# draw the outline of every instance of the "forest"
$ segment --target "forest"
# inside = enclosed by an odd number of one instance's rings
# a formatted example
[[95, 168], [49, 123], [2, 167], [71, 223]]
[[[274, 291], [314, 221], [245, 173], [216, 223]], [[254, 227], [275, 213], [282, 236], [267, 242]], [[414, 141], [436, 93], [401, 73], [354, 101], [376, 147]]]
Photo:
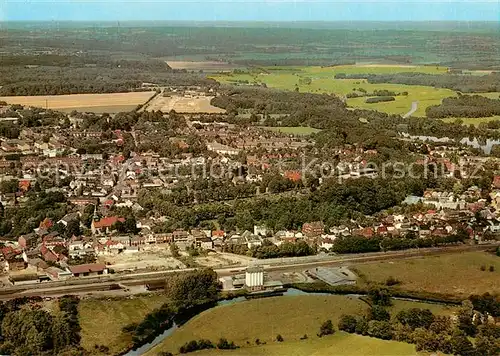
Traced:
[[86, 56], [82, 57], [74, 56], [40, 55], [42, 56], [10, 56], [0, 59], [0, 96], [58, 95], [62, 94], [127, 92], [145, 90], [141, 88], [142, 83], [154, 83], [159, 85], [200, 86], [210, 87], [218, 84], [214, 81], [206, 78], [202, 74], [173, 70], [163, 61], [155, 60], [111, 60], [100, 57]]
[[449, 117], [462, 118], [491, 117], [491, 116], [500, 115], [500, 99], [492, 99], [478, 95], [460, 95], [456, 98], [445, 98], [440, 105], [435, 106], [431, 106], [426, 109], [426, 115], [430, 118], [445, 118]]
[[439, 88], [444, 88], [466, 93], [479, 92], [496, 92], [500, 91], [500, 73], [494, 72], [488, 75], [480, 75], [446, 74], [435, 74], [413, 73], [408, 72], [404, 73], [384, 74], [351, 74], [339, 73], [335, 75], [335, 79], [367, 79], [369, 83], [376, 84], [388, 83], [391, 84], [417, 85], [428, 86]]

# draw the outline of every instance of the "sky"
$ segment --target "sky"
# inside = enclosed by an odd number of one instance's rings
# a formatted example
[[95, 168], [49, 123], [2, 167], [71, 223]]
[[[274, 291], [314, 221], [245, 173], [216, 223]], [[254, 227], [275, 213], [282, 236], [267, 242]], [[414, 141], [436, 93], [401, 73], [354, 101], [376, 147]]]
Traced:
[[373, 0], [226, 0], [46, 0], [0, 0], [0, 21], [108, 21], [153, 20], [206, 21], [500, 21], [500, 0], [387, 0], [383, 1]]

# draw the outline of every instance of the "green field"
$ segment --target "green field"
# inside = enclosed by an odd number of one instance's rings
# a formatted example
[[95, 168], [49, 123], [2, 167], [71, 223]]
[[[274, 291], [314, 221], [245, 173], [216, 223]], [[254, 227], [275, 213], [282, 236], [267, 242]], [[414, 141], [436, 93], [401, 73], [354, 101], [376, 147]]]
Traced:
[[298, 126], [300, 127], [263, 127], [263, 128], [268, 130], [282, 133], [287, 134], [302, 136], [306, 136], [315, 133], [320, 132], [321, 130], [309, 127], [304, 127]]
[[[367, 303], [355, 298], [336, 295], [323, 296], [313, 295], [301, 295], [269, 298], [247, 301], [231, 305], [217, 307], [206, 311], [197, 316], [176, 331], [162, 344], [150, 351], [147, 355], [154, 355], [161, 351], [177, 353], [180, 346], [191, 340], [200, 338], [209, 339], [216, 342], [219, 338], [224, 337], [242, 347], [254, 345], [257, 338], [263, 342], [272, 343], [277, 334], [281, 334], [285, 341], [298, 341], [306, 333], [310, 339], [317, 339], [316, 334], [321, 323], [328, 319], [332, 320], [335, 326], [341, 314], [354, 314], [363, 315], [368, 307]], [[454, 309], [435, 304], [401, 301], [395, 301], [390, 310], [395, 315], [399, 310], [415, 307], [428, 308], [437, 314], [451, 314]], [[413, 350], [413, 346], [409, 345], [408, 351]], [[354, 348], [345, 352], [356, 352]]]
[[406, 343], [391, 341], [387, 341], [374, 338], [341, 332], [336, 332], [335, 334], [321, 339], [317, 338], [300, 341], [286, 341], [282, 343], [273, 342], [266, 345], [249, 347], [229, 351], [213, 350], [198, 352], [195, 355], [206, 356], [217, 356], [221, 355], [232, 356], [324, 356], [328, 355], [343, 356], [358, 356], [362, 355], [379, 356], [402, 356], [417, 355], [414, 346]]
[[[446, 89], [438, 89], [434, 87], [393, 84], [370, 84], [364, 79], [335, 79], [334, 76], [339, 73], [354, 74], [378, 74], [402, 72], [418, 72], [434, 74], [446, 73], [447, 68], [430, 66], [413, 66], [407, 67], [403, 66], [365, 65], [352, 65], [350, 66], [320, 67], [278, 67], [266, 68], [262, 70], [239, 74], [229, 73], [231, 74], [213, 76], [212, 78], [222, 83], [247, 85], [264, 83], [269, 87], [286, 90], [295, 90], [297, 85], [300, 92], [323, 93], [332, 93], [343, 97], [361, 88], [370, 93], [376, 90], [387, 90], [399, 93], [407, 92], [408, 95], [396, 96], [396, 101], [390, 102], [369, 104], [365, 103], [366, 97], [352, 98], [347, 99], [347, 104], [352, 107], [367, 108], [389, 113], [400, 114], [406, 114], [410, 109], [413, 101], [418, 101], [418, 109], [413, 116], [425, 116], [425, 109], [431, 105], [439, 105], [444, 97], [457, 96], [454, 91]], [[310, 78], [311, 84], [301, 84], [305, 78]]]
[[79, 304], [79, 317], [81, 329], [81, 345], [87, 350], [92, 353], [98, 353], [94, 348], [95, 345], [104, 345], [109, 347], [109, 354], [116, 354], [130, 346], [131, 340], [129, 336], [122, 333], [122, 328], [130, 323], [142, 321], [146, 314], [165, 303], [166, 296], [157, 294], [151, 294], [138, 297], [134, 297], [119, 299], [84, 299]]
[[[402, 282], [399, 288], [406, 290], [451, 294], [466, 297], [472, 294], [478, 294], [500, 292], [500, 257], [484, 252], [467, 252], [458, 254], [453, 254], [412, 259], [373, 263], [356, 266], [357, 271], [361, 273], [361, 281], [383, 283], [391, 276]], [[489, 272], [489, 266], [494, 266], [495, 272]], [[481, 271], [481, 266], [486, 266], [486, 271]]]

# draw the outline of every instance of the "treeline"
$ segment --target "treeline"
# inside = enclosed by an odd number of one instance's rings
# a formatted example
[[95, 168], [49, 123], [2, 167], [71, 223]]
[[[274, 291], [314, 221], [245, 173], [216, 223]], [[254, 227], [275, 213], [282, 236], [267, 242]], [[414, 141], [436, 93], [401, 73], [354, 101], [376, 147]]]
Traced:
[[296, 257], [313, 255], [317, 252], [313, 247], [309, 246], [305, 241], [300, 241], [296, 243], [284, 243], [279, 246], [277, 246], [268, 240], [264, 240], [261, 246], [254, 246], [249, 249], [246, 245], [233, 245], [229, 244], [224, 247], [224, 251], [239, 254], [246, 255], [260, 259], [264, 259], [286, 257]]
[[368, 98], [364, 101], [367, 103], [373, 103], [386, 102], [395, 101], [395, 98], [392, 96], [379, 96], [375, 97]]
[[57, 354], [69, 351], [77, 351], [82, 352], [79, 345], [80, 341], [80, 330], [77, 307], [79, 299], [73, 296], [65, 296], [58, 299], [60, 312], [54, 315], [36, 305], [42, 300], [23, 298], [0, 303], [1, 342], [0, 347], [0, 352], [4, 354], [27, 355]]
[[[365, 316], [353, 315], [342, 315], [338, 324], [338, 329], [346, 332], [369, 336], [386, 340], [393, 340], [415, 344], [417, 351], [432, 352], [439, 352], [461, 356], [494, 356], [500, 353], [500, 327], [489, 321], [487, 313], [482, 313], [476, 310], [470, 301], [465, 301], [457, 314], [458, 320], [453, 322], [449, 316], [437, 316], [427, 309], [412, 308], [398, 312], [395, 316], [391, 316], [383, 304], [375, 304], [370, 308]], [[475, 337], [474, 344], [469, 340]]]
[[179, 348], [179, 353], [183, 354], [193, 352], [200, 350], [209, 349], [230, 350], [239, 348], [235, 343], [224, 338], [221, 338], [216, 345], [209, 340], [204, 339], [196, 340], [192, 340], [186, 343]]
[[376, 84], [386, 83], [391, 84], [419, 85], [436, 87], [449, 89], [467, 93], [474, 92], [495, 92], [500, 91], [500, 73], [493, 73], [481, 76], [469, 75], [441, 74], [431, 74], [406, 72], [404, 73], [382, 74], [351, 74], [339, 73], [335, 75], [335, 79], [367, 79], [369, 83]]
[[487, 117], [498, 115], [500, 115], [500, 100], [496, 99], [492, 99], [478, 95], [460, 95], [455, 98], [445, 98], [440, 105], [430, 106], [426, 109], [426, 115], [430, 118], [440, 118], [455, 117], [459, 118], [464, 117], [464, 118]]
[[425, 238], [396, 238], [376, 236], [368, 238], [360, 236], [356, 236], [340, 237], [334, 240], [331, 250], [333, 252], [344, 254], [373, 252], [402, 250], [414, 248], [426, 248], [452, 244], [463, 243], [468, 237], [466, 233], [461, 232], [447, 236], [440, 236]]

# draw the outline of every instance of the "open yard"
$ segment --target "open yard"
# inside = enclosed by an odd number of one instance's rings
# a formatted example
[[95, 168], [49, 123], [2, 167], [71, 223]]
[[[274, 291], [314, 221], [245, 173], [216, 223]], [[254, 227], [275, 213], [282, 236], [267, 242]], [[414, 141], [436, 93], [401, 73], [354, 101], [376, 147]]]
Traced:
[[222, 113], [226, 110], [211, 105], [210, 102], [213, 97], [209, 96], [187, 97], [176, 95], [165, 97], [158, 95], [149, 103], [145, 109], [146, 111], [160, 110], [163, 112], [167, 112], [174, 110], [179, 113]]
[[376, 90], [387, 90], [399, 93], [407, 92], [407, 95], [397, 95], [395, 101], [370, 104], [365, 103], [367, 97], [351, 98], [347, 99], [347, 104], [352, 107], [367, 108], [384, 112], [403, 115], [409, 111], [413, 102], [418, 101], [418, 108], [413, 116], [425, 116], [425, 110], [428, 106], [440, 104], [443, 98], [457, 95], [454, 91], [446, 89], [439, 89], [427, 86], [419, 86], [395, 84], [370, 84], [364, 79], [335, 79], [335, 75], [340, 73], [351, 74], [378, 74], [404, 72], [417, 72], [437, 74], [445, 74], [448, 68], [431, 66], [406, 66], [368, 65], [359, 65], [324, 67], [279, 67], [267, 68], [263, 71], [258, 71], [239, 74], [228, 74], [211, 76], [216, 80], [225, 83], [248, 85], [264, 83], [269, 87], [287, 90], [294, 90], [297, 86], [301, 92], [324, 93], [332, 93], [343, 97], [350, 93], [356, 92], [360, 93], [360, 89], [370, 93]]
[[185, 268], [184, 264], [178, 260], [172, 257], [168, 248], [168, 247], [161, 248], [157, 246], [155, 249], [151, 249], [137, 253], [133, 253], [129, 254], [125, 253], [121, 253], [116, 255], [104, 256], [99, 257], [100, 261], [107, 264], [110, 268], [117, 272], [127, 270], [142, 270], [146, 269], [150, 270], [165, 269]]
[[[333, 295], [302, 295], [300, 296], [286, 296], [252, 300], [230, 305], [220, 306], [206, 311], [197, 316], [180, 328], [162, 344], [151, 350], [147, 355], [154, 355], [161, 351], [177, 353], [179, 347], [190, 340], [203, 338], [216, 341], [223, 337], [234, 342], [246, 350], [247, 342], [254, 345], [257, 338], [270, 345], [279, 333], [286, 341], [297, 341], [306, 333], [310, 340], [303, 343], [319, 341], [316, 335], [322, 322], [330, 318], [336, 326], [339, 318], [342, 314], [354, 314], [363, 315], [369, 306], [359, 299], [345, 296]], [[436, 313], [443, 314], [450, 314], [452, 310], [439, 305], [401, 301], [396, 301], [391, 309], [394, 313], [400, 310], [413, 307], [430, 308]], [[267, 355], [265, 347], [260, 351], [253, 347], [248, 349], [250, 356], [255, 351], [257, 355]], [[346, 355], [354, 355], [358, 349], [346, 350]], [[331, 342], [331, 350], [335, 350], [335, 342]], [[413, 346], [409, 345], [408, 351], [413, 350]], [[345, 349], [339, 345], [338, 350]]]
[[92, 353], [99, 354], [94, 348], [95, 345], [104, 345], [109, 347], [109, 352], [104, 354], [116, 354], [128, 347], [131, 341], [127, 335], [122, 333], [122, 328], [131, 323], [142, 321], [145, 315], [166, 302], [166, 296], [159, 294], [152, 294], [148, 295], [138, 296], [133, 297], [116, 299], [85, 299], [81, 300], [78, 307], [81, 330], [81, 345], [87, 350]]
[[40, 96], [18, 96], [0, 97], [0, 101], [5, 101], [10, 104], [19, 104], [25, 106], [31, 106], [54, 109], [64, 111], [70, 111], [74, 110], [81, 111], [89, 111], [113, 113], [132, 110], [138, 105], [144, 103], [155, 94], [151, 91], [145, 92], [134, 92], [120, 93], [98, 94], [80, 94], [62, 95]]
[[374, 338], [341, 332], [337, 332], [333, 335], [322, 338], [316, 338], [299, 341], [285, 341], [281, 343], [274, 342], [261, 346], [248, 347], [230, 351], [212, 350], [199, 352], [195, 355], [204, 356], [309, 356], [324, 356], [328, 355], [343, 356], [359, 356], [363, 355], [378, 356], [404, 356], [417, 355], [414, 346], [406, 343], [391, 341], [387, 341]]
[[[500, 292], [500, 257], [484, 252], [468, 252], [462, 253], [434, 256], [405, 260], [399, 260], [366, 264], [356, 266], [357, 271], [361, 272], [361, 280], [383, 283], [391, 276], [402, 282], [399, 288], [407, 290], [424, 291], [451, 294], [467, 297], [471, 294], [476, 294]], [[488, 271], [490, 266], [494, 268], [493, 272]], [[485, 271], [481, 271], [481, 266], [485, 267]]]

